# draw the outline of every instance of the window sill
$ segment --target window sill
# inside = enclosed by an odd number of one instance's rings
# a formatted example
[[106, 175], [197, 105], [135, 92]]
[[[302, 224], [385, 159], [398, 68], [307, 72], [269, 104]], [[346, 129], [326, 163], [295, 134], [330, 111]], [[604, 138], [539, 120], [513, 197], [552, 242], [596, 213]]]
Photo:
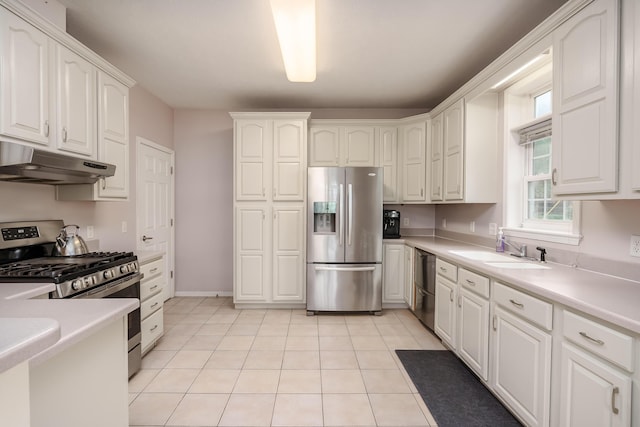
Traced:
[[556, 232], [543, 230], [520, 228], [515, 228], [504, 227], [503, 230], [506, 236], [517, 238], [522, 238], [547, 242], [557, 243], [575, 246], [579, 245], [582, 235], [563, 232]]

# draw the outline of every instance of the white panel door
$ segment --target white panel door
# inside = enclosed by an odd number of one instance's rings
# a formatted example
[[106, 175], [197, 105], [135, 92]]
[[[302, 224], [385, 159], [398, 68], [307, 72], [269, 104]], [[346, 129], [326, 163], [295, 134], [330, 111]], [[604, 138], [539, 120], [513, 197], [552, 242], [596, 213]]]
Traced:
[[340, 154], [340, 134], [339, 127], [335, 126], [321, 126], [319, 127], [311, 127], [309, 131], [309, 166], [338, 166]]
[[443, 113], [441, 113], [431, 120], [431, 146], [430, 165], [431, 181], [430, 185], [431, 191], [430, 195], [431, 201], [443, 201], [443, 135]]
[[444, 170], [444, 193], [443, 195], [445, 200], [463, 200], [463, 184], [464, 164], [463, 166], [464, 122], [464, 100], [462, 99], [444, 111], [443, 120], [443, 140]]
[[619, 427], [631, 425], [631, 379], [620, 371], [609, 366], [599, 360], [569, 344], [562, 342], [560, 417], [560, 425], [568, 427]]
[[57, 69], [57, 89], [58, 113], [57, 140], [59, 149], [95, 158], [97, 142], [96, 121], [96, 70], [93, 65], [75, 53], [60, 45], [56, 45]]
[[425, 123], [417, 123], [419, 124], [408, 125], [403, 128], [402, 150], [403, 160], [402, 164], [403, 172], [403, 178], [402, 183], [403, 191], [402, 195], [403, 201], [413, 201], [418, 202], [426, 200], [425, 195], [425, 162], [426, 138], [425, 134], [426, 130]]
[[461, 287], [460, 286], [458, 300], [458, 354], [484, 381], [488, 381], [489, 326], [489, 320], [490, 316], [489, 309], [490, 306], [489, 301]]
[[45, 145], [49, 144], [50, 121], [49, 114], [49, 89], [48, 48], [49, 40], [47, 36], [4, 8], [0, 8], [0, 30], [1, 38], [0, 43], [2, 67], [0, 89], [2, 93], [1, 100], [0, 133], [12, 136]]
[[340, 138], [341, 142], [342, 159], [341, 166], [377, 166], [377, 156], [375, 127], [371, 126], [346, 126], [341, 129], [341, 134]]
[[551, 336], [518, 317], [513, 315], [496, 305], [494, 311], [492, 344], [493, 348], [493, 374], [492, 389], [530, 426], [547, 426], [549, 422], [551, 361]]
[[405, 245], [404, 250], [405, 257], [404, 266], [405, 269], [404, 274], [404, 299], [407, 304], [412, 309], [415, 303], [414, 301], [415, 297], [414, 292], [414, 248]]
[[174, 296], [174, 279], [173, 275], [174, 257], [174, 237], [173, 232], [174, 198], [173, 151], [142, 138], [137, 137], [137, 223], [137, 249], [164, 252], [164, 276], [169, 284], [164, 289], [164, 301]]
[[399, 203], [398, 163], [398, 151], [397, 128], [393, 127], [380, 127], [381, 162], [383, 169], [384, 182], [383, 187], [383, 203]]
[[304, 125], [305, 121], [297, 120], [289, 121], [275, 120], [273, 126], [273, 201], [303, 201], [306, 187], [306, 136], [307, 130]]
[[99, 72], [98, 77], [98, 128], [99, 132], [98, 149], [98, 160], [116, 165], [115, 175], [101, 180], [98, 184], [98, 193], [100, 197], [109, 198], [127, 198], [129, 193], [129, 92], [127, 87], [105, 73]]
[[452, 349], [456, 349], [456, 302], [457, 294], [456, 289], [458, 285], [440, 276], [436, 276], [435, 297], [434, 332]]
[[305, 229], [304, 225], [305, 209], [303, 205], [279, 205], [273, 207], [273, 240], [272, 244], [273, 262], [273, 301], [281, 301], [304, 302], [305, 298], [306, 282], [304, 277], [306, 269], [305, 257]]
[[269, 212], [265, 205], [257, 205], [255, 206], [237, 206], [235, 213], [235, 236], [234, 241], [236, 254], [235, 259], [235, 267], [234, 302], [248, 302], [266, 301], [265, 285], [268, 278], [268, 233], [267, 220]]
[[612, 192], [617, 191], [618, 157], [618, 86], [619, 64], [619, 12], [617, 0], [595, 0], [553, 32], [553, 126], [552, 151], [554, 195]]
[[234, 147], [236, 170], [235, 182], [236, 188], [236, 200], [267, 200], [271, 195], [271, 186], [269, 179], [271, 169], [269, 166], [271, 161], [269, 153], [271, 149], [271, 120], [235, 120], [234, 125], [234, 134], [235, 142]]
[[394, 244], [385, 244], [383, 256], [383, 303], [399, 303], [404, 302], [404, 245]]

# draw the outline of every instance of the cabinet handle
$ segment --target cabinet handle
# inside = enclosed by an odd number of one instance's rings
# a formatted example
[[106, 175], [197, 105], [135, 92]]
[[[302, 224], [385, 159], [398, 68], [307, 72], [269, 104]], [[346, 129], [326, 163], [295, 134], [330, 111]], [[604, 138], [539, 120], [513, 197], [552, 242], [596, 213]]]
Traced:
[[453, 290], [450, 290], [450, 302], [453, 302], [454, 301], [453, 296]]
[[552, 172], [552, 178], [551, 176], [552, 185], [557, 185], [557, 168], [554, 168]]
[[146, 242], [148, 240], [152, 240], [153, 238], [154, 237], [149, 237], [145, 235], [144, 234], [142, 238], [143, 242]]
[[512, 299], [508, 300], [515, 306], [521, 309], [524, 307], [524, 304], [518, 302]]
[[45, 120], [44, 125], [44, 134], [47, 138], [49, 135], [50, 130], [49, 125], [49, 121], [47, 120]]
[[468, 279], [465, 279], [467, 284], [469, 284], [471, 286], [476, 286], [476, 283], [475, 282]]
[[105, 190], [106, 188], [106, 178], [104, 177], [101, 178], [102, 189]]
[[420, 196], [423, 197], [423, 189], [421, 188], [420, 192]]
[[157, 307], [159, 303], [158, 302], [154, 302], [156, 303], [152, 304], [150, 308], [152, 309], [156, 307], [156, 305]]
[[152, 332], [158, 328], [158, 324], [154, 325], [150, 330], [150, 332]]
[[150, 289], [150, 290], [154, 290], [154, 289], [158, 288], [158, 285], [153, 285], [155, 286], [151, 286]]
[[63, 142], [67, 142], [67, 131], [66, 127], [63, 127], [62, 131], [63, 141]]
[[150, 274], [156, 273], [155, 272], [159, 269], [157, 268], [153, 268], [151, 269], [150, 270]]
[[581, 331], [579, 333], [582, 337], [591, 342], [598, 345], [602, 345], [601, 346], [605, 344], [605, 342], [599, 339], [597, 339], [593, 338], [586, 333]]
[[496, 323], [497, 317], [494, 313], [494, 315], [492, 319], [492, 326], [494, 331], [498, 330], [497, 329]]
[[262, 191], [262, 195], [264, 198], [266, 194], [266, 190], [265, 187], [263, 187]]
[[460, 307], [462, 307], [461, 302], [462, 299], [460, 294], [458, 297], [458, 307], [462, 308]]
[[440, 272], [441, 271], [446, 273], [447, 271], [447, 269], [446, 268], [441, 266], [440, 268]]
[[611, 397], [611, 407], [613, 414], [616, 414], [616, 416], [619, 412], [619, 410], [615, 405], [616, 396], [619, 392], [619, 388], [617, 387], [613, 387]]

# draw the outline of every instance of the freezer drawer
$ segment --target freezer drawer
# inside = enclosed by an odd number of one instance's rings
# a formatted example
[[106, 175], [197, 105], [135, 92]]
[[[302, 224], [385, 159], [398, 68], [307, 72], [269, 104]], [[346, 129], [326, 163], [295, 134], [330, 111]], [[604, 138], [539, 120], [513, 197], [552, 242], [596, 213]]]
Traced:
[[372, 311], [379, 312], [382, 308], [382, 264], [307, 264], [307, 311]]

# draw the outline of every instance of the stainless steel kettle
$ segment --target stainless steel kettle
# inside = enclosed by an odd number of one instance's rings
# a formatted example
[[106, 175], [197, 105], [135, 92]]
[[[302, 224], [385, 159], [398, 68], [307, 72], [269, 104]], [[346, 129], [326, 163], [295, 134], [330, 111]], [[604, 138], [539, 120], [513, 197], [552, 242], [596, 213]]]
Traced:
[[[79, 225], [66, 225], [61, 228], [59, 235], [56, 238], [56, 242], [52, 254], [54, 256], [71, 256], [85, 254], [89, 252], [86, 244], [82, 237], [78, 235]], [[70, 227], [75, 227], [75, 230], [70, 233], [66, 229]]]

